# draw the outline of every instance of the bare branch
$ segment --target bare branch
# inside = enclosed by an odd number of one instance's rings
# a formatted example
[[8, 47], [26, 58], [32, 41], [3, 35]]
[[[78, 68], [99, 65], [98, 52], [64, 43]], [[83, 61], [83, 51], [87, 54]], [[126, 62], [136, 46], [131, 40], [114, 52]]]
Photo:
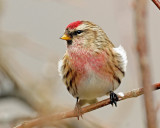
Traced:
[[148, 48], [147, 31], [146, 21], [147, 15], [147, 0], [136, 0], [135, 16], [136, 30], [136, 35], [137, 45], [139, 61], [141, 77], [142, 84], [144, 89], [144, 98], [146, 111], [147, 123], [148, 128], [157, 128], [157, 124], [156, 113], [154, 106], [154, 99], [152, 94], [152, 90], [153, 90], [151, 86], [150, 86], [152, 82], [151, 81], [152, 76], [151, 78], [150, 62], [148, 54]]
[[152, 2], [156, 5], [159, 10], [160, 10], [160, 4], [159, 0], [152, 0]]
[[[31, 128], [35, 126], [40, 126], [44, 125], [51, 124], [51, 122], [64, 119], [68, 118], [77, 117], [77, 113], [73, 112], [75, 111], [74, 110], [67, 112], [63, 112], [56, 114], [52, 114], [47, 116], [36, 118], [32, 120], [24, 122], [21, 124], [13, 128]], [[110, 104], [110, 99], [108, 99], [110, 98], [106, 99], [97, 103], [87, 106], [82, 108], [82, 112], [83, 114], [100, 108], [106, 106]], [[139, 96], [143, 94], [144, 93], [144, 89], [142, 88], [138, 88], [140, 89], [135, 89], [129, 92], [125, 93], [123, 97], [119, 96], [119, 101], [124, 100], [130, 98], [138, 97]], [[153, 86], [154, 90], [156, 90], [160, 89], [160, 83], [159, 83], [152, 85], [152, 88]]]

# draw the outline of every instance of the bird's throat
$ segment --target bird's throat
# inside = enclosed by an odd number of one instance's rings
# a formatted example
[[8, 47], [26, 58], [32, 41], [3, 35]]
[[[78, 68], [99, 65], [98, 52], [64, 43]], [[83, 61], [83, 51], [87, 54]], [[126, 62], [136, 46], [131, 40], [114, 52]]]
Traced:
[[67, 46], [68, 46], [72, 45], [72, 40], [67, 40]]

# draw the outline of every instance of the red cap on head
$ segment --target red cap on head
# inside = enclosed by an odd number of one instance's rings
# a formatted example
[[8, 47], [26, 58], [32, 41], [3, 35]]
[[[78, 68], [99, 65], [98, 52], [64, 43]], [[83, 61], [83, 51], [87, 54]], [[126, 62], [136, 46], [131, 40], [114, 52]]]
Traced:
[[68, 29], [66, 28], [73, 29], [77, 27], [81, 24], [82, 24], [82, 21], [76, 21], [71, 23], [65, 28]]

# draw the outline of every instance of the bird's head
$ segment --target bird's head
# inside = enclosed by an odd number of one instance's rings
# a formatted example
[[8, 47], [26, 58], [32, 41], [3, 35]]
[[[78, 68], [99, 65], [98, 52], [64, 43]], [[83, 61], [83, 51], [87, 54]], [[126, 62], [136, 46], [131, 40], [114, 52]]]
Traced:
[[101, 44], [106, 42], [106, 39], [108, 39], [106, 35], [102, 29], [98, 26], [88, 21], [77, 21], [70, 23], [66, 28], [64, 34], [61, 38], [62, 39], [67, 41], [67, 45], [68, 47], [71, 46], [75, 46], [80, 45], [78, 46], [87, 47], [85, 48], [89, 47], [91, 48], [92, 47], [96, 47], [96, 45], [101, 45]]

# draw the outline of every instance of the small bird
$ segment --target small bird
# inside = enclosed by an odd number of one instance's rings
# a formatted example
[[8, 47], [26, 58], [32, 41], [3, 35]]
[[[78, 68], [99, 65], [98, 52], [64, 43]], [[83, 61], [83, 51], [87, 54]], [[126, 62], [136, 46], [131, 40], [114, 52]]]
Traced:
[[66, 28], [64, 34], [60, 39], [66, 40], [67, 44], [67, 49], [65, 54], [62, 60], [60, 60], [58, 64], [58, 68], [60, 75], [68, 90], [77, 100], [75, 108], [75, 111], [78, 112], [78, 118], [81, 113], [81, 106], [83, 105], [83, 101], [88, 103], [92, 103], [96, 102], [97, 97], [102, 97], [102, 96], [110, 94], [110, 104], [117, 106], [116, 101], [118, 101], [118, 97], [113, 91], [118, 88], [121, 83], [122, 79], [125, 75], [127, 63], [127, 59], [126, 52], [121, 45], [117, 49], [109, 39], [104, 31], [97, 25], [89, 21], [76, 21], [69, 24]]

